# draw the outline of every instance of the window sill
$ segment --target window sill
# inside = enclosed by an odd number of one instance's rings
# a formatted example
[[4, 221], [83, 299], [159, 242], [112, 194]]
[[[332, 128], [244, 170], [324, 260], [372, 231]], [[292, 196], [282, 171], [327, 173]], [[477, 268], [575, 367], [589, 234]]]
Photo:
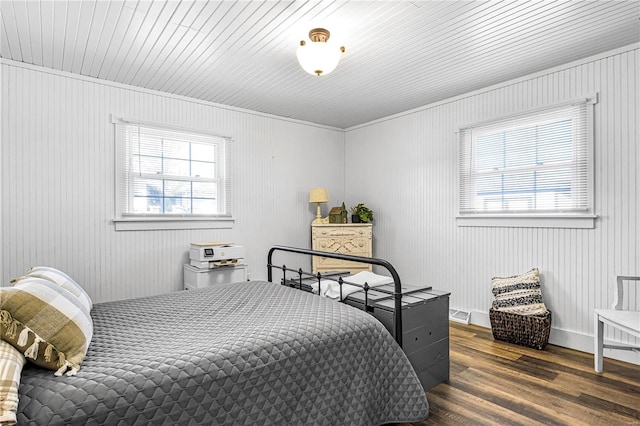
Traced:
[[217, 218], [192, 218], [178, 217], [176, 218], [139, 217], [135, 218], [125, 218], [113, 219], [116, 231], [154, 230], [212, 229], [223, 229], [232, 228], [235, 220], [231, 217]]
[[550, 215], [546, 216], [536, 215], [476, 215], [472, 216], [460, 216], [456, 217], [457, 226], [464, 227], [507, 227], [530, 228], [566, 228], [591, 229], [595, 227], [596, 215]]

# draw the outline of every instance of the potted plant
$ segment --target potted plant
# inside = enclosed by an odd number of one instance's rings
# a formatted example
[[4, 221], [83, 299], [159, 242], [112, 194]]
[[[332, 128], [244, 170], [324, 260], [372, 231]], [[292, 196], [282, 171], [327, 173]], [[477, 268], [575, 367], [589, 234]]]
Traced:
[[352, 219], [352, 223], [367, 223], [373, 221], [373, 211], [367, 207], [363, 203], [359, 203], [354, 207], [351, 208]]

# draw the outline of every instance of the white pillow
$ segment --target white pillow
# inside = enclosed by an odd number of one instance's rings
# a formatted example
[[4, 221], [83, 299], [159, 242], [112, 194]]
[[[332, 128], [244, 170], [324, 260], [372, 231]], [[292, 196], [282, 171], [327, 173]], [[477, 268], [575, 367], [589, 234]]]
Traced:
[[42, 266], [37, 266], [31, 268], [24, 277], [17, 278], [14, 282], [18, 282], [25, 277], [34, 277], [47, 279], [59, 285], [70, 292], [78, 298], [87, 308], [90, 312], [93, 306], [91, 299], [84, 289], [73, 279], [63, 272], [52, 267]]
[[[387, 284], [393, 284], [393, 278], [386, 276], [380, 275], [367, 271], [362, 271], [350, 276], [343, 277], [342, 299], [346, 298], [349, 294], [360, 291], [363, 291], [363, 288], [359, 286], [349, 284], [356, 284], [363, 285], [366, 283], [371, 287], [375, 287]], [[336, 282], [331, 283], [324, 294], [327, 297], [334, 299], [340, 299], [340, 285]]]

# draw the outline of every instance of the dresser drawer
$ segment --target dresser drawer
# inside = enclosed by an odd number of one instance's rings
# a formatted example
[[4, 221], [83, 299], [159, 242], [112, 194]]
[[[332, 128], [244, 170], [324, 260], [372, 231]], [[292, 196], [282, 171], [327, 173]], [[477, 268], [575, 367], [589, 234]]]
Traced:
[[369, 239], [371, 236], [371, 226], [364, 227], [346, 226], [329, 226], [320, 228], [316, 227], [312, 229], [313, 236], [318, 238], [327, 237], [346, 237], [350, 239], [358, 237], [363, 237]]
[[439, 360], [431, 366], [422, 370], [416, 370], [416, 373], [423, 387], [426, 391], [443, 382], [449, 380], [450, 364], [450, 359], [447, 357]]
[[[372, 224], [316, 224], [312, 226], [312, 250], [366, 257], [372, 257]], [[313, 273], [332, 271], [348, 271], [355, 273], [362, 271], [371, 271], [373, 267], [369, 264], [313, 256], [312, 261]]]
[[329, 238], [321, 237], [316, 240], [315, 249], [317, 250], [329, 252], [369, 257], [371, 243], [369, 239], [361, 238], [343, 238], [331, 237]]
[[315, 273], [319, 272], [323, 273], [329, 271], [348, 271], [352, 274], [362, 271], [372, 271], [372, 266], [369, 264], [325, 258], [318, 257], [314, 257], [313, 262], [313, 272]]
[[430, 345], [420, 348], [413, 352], [409, 352], [405, 351], [416, 372], [419, 372], [429, 368], [443, 360], [449, 360], [449, 338], [446, 337]]

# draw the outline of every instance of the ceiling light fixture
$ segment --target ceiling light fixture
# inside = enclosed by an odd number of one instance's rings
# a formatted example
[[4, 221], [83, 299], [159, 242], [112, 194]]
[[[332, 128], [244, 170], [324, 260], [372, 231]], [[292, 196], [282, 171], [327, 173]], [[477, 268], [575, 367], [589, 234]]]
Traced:
[[296, 53], [300, 65], [306, 72], [320, 76], [325, 75], [333, 71], [336, 67], [342, 55], [346, 51], [344, 46], [338, 47], [328, 42], [330, 34], [329, 31], [323, 28], [314, 28], [309, 33], [309, 38], [312, 43], [307, 43], [302, 39]]

